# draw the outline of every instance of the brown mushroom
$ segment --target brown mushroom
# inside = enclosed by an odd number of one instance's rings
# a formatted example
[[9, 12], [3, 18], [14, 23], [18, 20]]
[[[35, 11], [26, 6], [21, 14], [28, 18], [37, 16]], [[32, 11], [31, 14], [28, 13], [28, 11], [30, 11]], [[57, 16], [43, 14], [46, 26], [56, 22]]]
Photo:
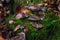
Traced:
[[16, 13], [24, 13], [24, 14], [26, 13], [30, 14], [28, 13], [32, 12], [25, 7], [21, 5], [19, 5], [16, 9]]
[[21, 5], [20, 5], [16, 8], [16, 12], [17, 14], [21, 13], [25, 15], [28, 14], [26, 15], [32, 16], [31, 12], [32, 13], [29, 9], [28, 9], [25, 7]]

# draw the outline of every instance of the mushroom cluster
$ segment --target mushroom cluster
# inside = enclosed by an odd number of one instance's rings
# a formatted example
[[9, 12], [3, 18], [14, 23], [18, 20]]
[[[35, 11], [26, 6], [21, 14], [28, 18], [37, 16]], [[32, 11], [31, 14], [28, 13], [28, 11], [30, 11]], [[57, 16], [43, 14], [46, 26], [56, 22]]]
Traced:
[[[38, 29], [41, 29], [43, 26], [44, 25], [40, 23], [36, 23], [36, 22], [44, 19], [44, 14], [41, 15], [42, 14], [36, 13], [40, 15], [38, 17], [38, 15], [34, 15], [34, 13], [32, 13], [31, 9], [27, 9], [27, 8], [21, 5], [19, 5], [16, 9], [16, 13], [15, 18], [16, 20], [20, 20], [22, 17], [22, 19], [27, 17], [27, 19], [35, 23], [32, 23], [32, 26]], [[15, 32], [18, 30], [23, 30], [24, 34], [25, 33], [29, 31], [28, 27], [20, 24], [16, 24], [15, 20], [13, 19], [12, 18], [9, 22], [10, 25], [14, 25], [15, 27], [16, 28], [12, 31]], [[46, 10], [41, 8], [42, 11], [43, 9], [42, 13], [46, 12], [43, 10]], [[40, 5], [42, 4], [38, 4], [36, 5]], [[42, 6], [37, 6], [40, 7]], [[42, 15], [43, 15], [43, 16], [42, 17]], [[14, 33], [13, 32], [13, 34], [14, 34]]]
[[[32, 6], [26, 6], [25, 8], [24, 6], [20, 5], [16, 7], [16, 16], [15, 16], [15, 19], [17, 19], [18, 20], [19, 19], [20, 20], [21, 18], [24, 18], [27, 17], [28, 20], [31, 20], [33, 22], [34, 21], [36, 22], [36, 21], [39, 21], [44, 19], [45, 13], [46, 12], [47, 8], [42, 6], [44, 6], [44, 3], [42, 2], [38, 4], [35, 5], [32, 5]], [[16, 28], [14, 31], [15, 31], [20, 28], [20, 29], [23, 29], [24, 27], [20, 25], [17, 25]], [[34, 24], [34, 25], [39, 26], [38, 28], [40, 27], [40, 28], [42, 28], [42, 24], [39, 23], [39, 24]], [[39, 11], [42, 11], [42, 14], [43, 16], [41, 16], [41, 14], [39, 13]], [[32, 12], [36, 12], [36, 14]], [[26, 29], [23, 30], [26, 31]], [[36, 29], [37, 27], [35, 27]], [[32, 24], [33, 27], [33, 24]], [[36, 15], [36, 14], [38, 14]], [[40, 26], [41, 26], [41, 27]]]

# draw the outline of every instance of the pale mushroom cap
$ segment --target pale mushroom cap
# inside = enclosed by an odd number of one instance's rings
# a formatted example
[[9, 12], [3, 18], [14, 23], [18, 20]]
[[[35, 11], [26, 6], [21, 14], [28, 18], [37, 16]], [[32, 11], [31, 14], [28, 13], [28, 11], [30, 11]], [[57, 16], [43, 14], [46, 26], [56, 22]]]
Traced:
[[31, 5], [33, 6], [28, 6], [27, 8], [33, 11], [39, 10], [39, 6], [35, 5]]
[[19, 13], [20, 14], [17, 14], [15, 18], [18, 19], [19, 19], [23, 17], [23, 15]]
[[43, 24], [37, 23], [32, 23], [32, 26], [36, 28], [42, 28], [43, 26]]
[[17, 31], [21, 25], [17, 25], [15, 29], [13, 30], [16, 31]]
[[30, 20], [37, 21], [35, 20], [40, 20], [40, 18], [36, 16], [33, 16], [28, 18]]
[[9, 23], [9, 24], [13, 24], [14, 22], [14, 20], [10, 20]]

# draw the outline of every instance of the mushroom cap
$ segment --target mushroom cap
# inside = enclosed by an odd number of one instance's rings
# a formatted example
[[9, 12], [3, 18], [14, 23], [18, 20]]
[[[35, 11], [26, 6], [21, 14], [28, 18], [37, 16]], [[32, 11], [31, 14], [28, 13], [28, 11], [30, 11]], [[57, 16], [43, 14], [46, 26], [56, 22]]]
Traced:
[[9, 24], [13, 24], [14, 26], [15, 22], [14, 19], [10, 19], [9, 22]]
[[25, 15], [25, 17], [29, 15], [30, 16], [32, 16], [32, 14], [31, 10], [30, 10], [25, 7], [21, 5], [20, 5], [16, 8], [16, 12], [17, 14], [21, 13]]
[[17, 5], [16, 12], [17, 13], [19, 13], [25, 9], [25, 7], [21, 5], [19, 5], [18, 7]]
[[15, 29], [13, 30], [16, 31], [19, 29], [21, 29], [21, 30], [25, 28], [25, 27], [21, 25], [17, 25]]
[[41, 8], [44, 4], [45, 3], [41, 2], [35, 5], [27, 6], [26, 7], [26, 8], [31, 10], [35, 12], [35, 11], [39, 11], [40, 10], [40, 6]]
[[30, 10], [35, 11], [39, 11], [39, 7], [36, 5], [31, 5], [33, 6], [29, 6], [25, 7], [28, 8]]
[[37, 16], [32, 16], [28, 18], [29, 20], [36, 21], [40, 20], [41, 19]]
[[26, 14], [32, 16], [32, 12], [28, 9], [24, 8], [26, 9], [21, 9], [20, 13], [23, 13], [25, 15]]
[[34, 23], [36, 22], [32, 23], [32, 26], [36, 28], [42, 28], [43, 26], [43, 24], [39, 23]]
[[44, 5], [44, 2], [41, 1], [41, 2], [36, 5], [40, 7]]
[[11, 19], [9, 22], [9, 24], [14, 24], [15, 23], [14, 20]]
[[17, 14], [15, 18], [18, 19], [23, 18], [24, 17], [22, 13], [18, 13], [20, 14]]

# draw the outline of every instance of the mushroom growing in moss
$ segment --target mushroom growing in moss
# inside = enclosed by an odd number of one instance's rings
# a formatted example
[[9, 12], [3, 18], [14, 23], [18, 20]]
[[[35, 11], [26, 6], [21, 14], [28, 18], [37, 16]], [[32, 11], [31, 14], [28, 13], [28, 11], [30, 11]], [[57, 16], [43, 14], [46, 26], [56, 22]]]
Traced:
[[23, 15], [24, 13], [24, 17], [32, 16], [32, 12], [28, 9], [25, 7], [21, 5], [19, 5], [16, 9], [16, 14], [22, 13]]
[[35, 5], [27, 6], [25, 7], [33, 11], [34, 12], [36, 12], [40, 10], [40, 6], [41, 8], [44, 4], [45, 3], [41, 2], [40, 3]]
[[32, 26], [39, 29], [43, 27], [43, 24], [34, 22], [33, 24], [32, 22]]
[[24, 17], [25, 16], [21, 13], [17, 14], [15, 18], [18, 19], [20, 19]]
[[19, 29], [21, 30], [24, 29], [24, 26], [20, 25], [17, 25], [15, 29], [13, 30], [16, 31]]
[[28, 18], [29, 20], [36, 21], [40, 20], [41, 19], [37, 16], [32, 16]]
[[15, 24], [15, 22], [12, 18], [10, 21], [9, 19], [9, 24]]

